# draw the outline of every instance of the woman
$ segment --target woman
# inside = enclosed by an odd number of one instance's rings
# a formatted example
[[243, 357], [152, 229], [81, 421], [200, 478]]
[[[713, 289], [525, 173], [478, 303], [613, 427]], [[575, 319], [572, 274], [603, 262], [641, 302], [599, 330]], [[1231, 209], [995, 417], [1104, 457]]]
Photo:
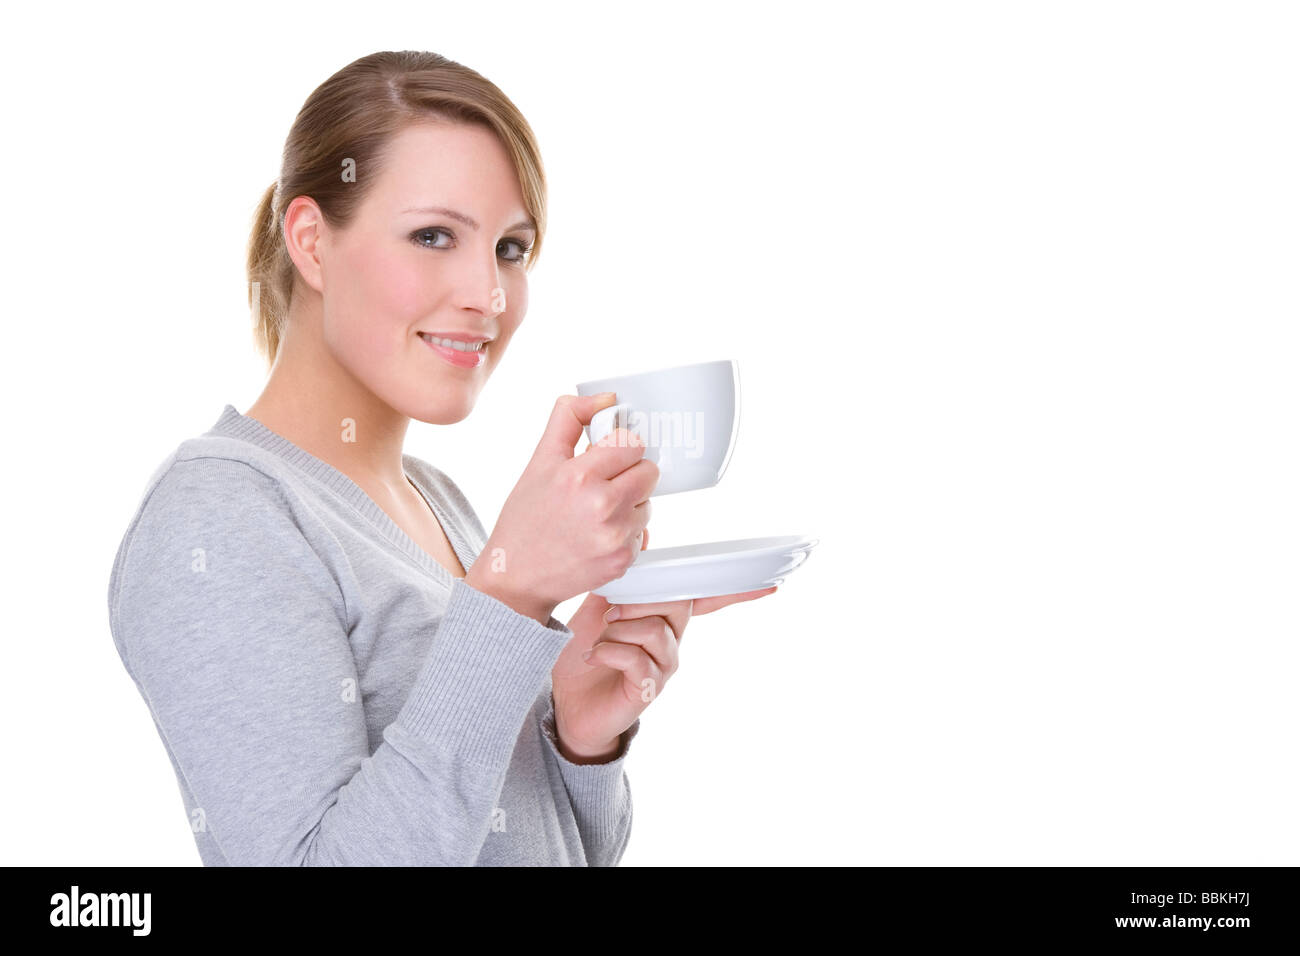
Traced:
[[266, 389], [244, 415], [228, 404], [210, 431], [182, 443], [155, 471], [117, 554], [108, 591], [113, 641], [148, 705], [175, 769], [202, 860], [207, 865], [507, 864], [614, 865], [622, 858], [633, 809], [623, 764], [642, 713], [678, 667], [678, 644], [690, 616], [768, 594], [776, 588], [706, 599], [614, 608], [591, 593], [566, 627], [552, 616], [557, 604], [620, 576], [644, 547], [657, 469], [625, 431], [575, 457], [574, 446], [592, 415], [615, 398], [562, 395], [490, 538], [457, 485], [441, 470], [401, 451], [408, 421], [450, 424], [464, 420], [525, 316], [528, 272], [537, 258], [546, 223], [545, 178], [532, 131], [512, 103], [481, 75], [434, 53], [376, 52], [345, 67], [310, 95], [287, 137], [279, 180], [263, 195], [247, 259], [257, 339], [271, 367]]

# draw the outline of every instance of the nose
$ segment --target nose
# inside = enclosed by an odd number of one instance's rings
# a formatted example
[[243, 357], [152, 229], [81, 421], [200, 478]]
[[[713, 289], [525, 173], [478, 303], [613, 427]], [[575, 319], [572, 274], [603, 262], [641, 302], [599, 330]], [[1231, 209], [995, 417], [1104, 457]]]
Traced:
[[507, 305], [505, 292], [500, 281], [499, 267], [494, 256], [485, 262], [476, 256], [472, 265], [467, 262], [459, 281], [460, 307], [488, 316], [495, 316], [505, 311]]

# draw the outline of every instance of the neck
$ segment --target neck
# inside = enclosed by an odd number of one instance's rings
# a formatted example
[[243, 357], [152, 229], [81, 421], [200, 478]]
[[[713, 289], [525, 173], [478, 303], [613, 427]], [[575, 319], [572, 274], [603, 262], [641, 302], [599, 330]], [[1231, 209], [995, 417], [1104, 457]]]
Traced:
[[364, 488], [382, 488], [395, 497], [410, 497], [402, 461], [404, 440], [410, 419], [390, 407], [362, 385], [332, 357], [323, 342], [318, 313], [290, 316], [264, 391], [245, 414], [340, 471]]

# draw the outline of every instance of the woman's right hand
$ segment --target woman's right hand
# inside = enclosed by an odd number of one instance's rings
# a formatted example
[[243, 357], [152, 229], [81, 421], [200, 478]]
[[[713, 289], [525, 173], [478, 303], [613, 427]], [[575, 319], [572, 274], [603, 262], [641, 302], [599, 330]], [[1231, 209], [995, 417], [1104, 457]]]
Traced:
[[466, 583], [545, 625], [558, 603], [619, 578], [636, 559], [650, 516], [650, 494], [659, 479], [658, 465], [644, 458], [644, 443], [632, 432], [619, 428], [575, 458], [574, 448], [594, 413], [617, 402], [611, 393], [593, 396], [560, 395], [533, 456], [504, 505], [495, 527], [466, 576]]

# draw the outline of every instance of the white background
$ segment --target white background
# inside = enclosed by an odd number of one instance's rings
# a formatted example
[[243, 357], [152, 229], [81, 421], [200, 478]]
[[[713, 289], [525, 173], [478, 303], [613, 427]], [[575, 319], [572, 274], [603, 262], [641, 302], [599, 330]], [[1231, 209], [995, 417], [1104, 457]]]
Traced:
[[524, 326], [470, 418], [453, 428], [412, 423], [407, 450], [449, 471], [490, 528], [542, 431], [555, 398], [586, 379], [722, 357], [740, 362], [744, 406], [736, 453], [717, 488], [655, 500], [651, 547], [772, 534], [816, 534], [822, 543], [773, 596], [692, 620], [682, 642], [682, 668], [648, 711], [628, 762], [636, 815], [624, 863], [1290, 865], [1300, 862], [1296, 744], [1300, 457], [1297, 453], [1300, 28], [1289, 4], [1195, 3], [400, 4], [312, 4], [61, 8], [4, 31], [5, 331], [7, 692], [0, 696], [7, 773], [0, 795], [0, 863], [198, 864], [175, 778], [155, 729], [109, 638], [105, 593], [114, 553], [151, 471], [180, 441], [207, 430], [228, 402], [246, 411], [264, 382], [249, 330], [243, 259], [250, 218], [300, 104], [331, 72], [376, 49], [432, 49], [485, 73], [518, 104], [538, 134], [550, 182], [551, 222]]

